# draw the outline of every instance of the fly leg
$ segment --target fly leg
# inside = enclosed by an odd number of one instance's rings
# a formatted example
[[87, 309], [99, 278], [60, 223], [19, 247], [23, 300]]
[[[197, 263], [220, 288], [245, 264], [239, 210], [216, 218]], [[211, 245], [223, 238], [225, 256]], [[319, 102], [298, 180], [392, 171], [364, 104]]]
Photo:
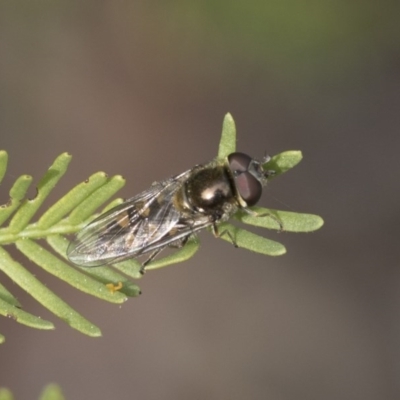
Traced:
[[250, 215], [254, 217], [269, 217], [275, 221], [279, 226], [278, 234], [284, 231], [284, 229], [282, 221], [277, 217], [271, 213], [263, 213], [261, 214], [249, 208], [242, 208], [243, 211]]
[[176, 241], [169, 244], [168, 246], [172, 248], [179, 249], [185, 246], [188, 241], [190, 234], [188, 234], [188, 235]]
[[187, 242], [190, 236], [191, 235], [188, 235], [176, 241], [164, 246], [157, 249], [153, 251], [147, 259], [143, 262], [141, 267], [140, 272], [143, 275], [145, 271], [146, 266], [166, 247], [176, 248], [178, 249], [183, 247]]
[[140, 274], [142, 274], [143, 275], [145, 271], [145, 267], [161, 252], [164, 248], [165, 247], [160, 247], [162, 248], [157, 249], [151, 253], [149, 257], [142, 263], [140, 270]]
[[239, 247], [236, 242], [234, 238], [231, 233], [227, 230], [226, 229], [221, 232], [219, 232], [218, 227], [216, 223], [213, 223], [211, 226], [212, 232], [216, 238], [221, 237], [226, 234], [229, 238], [234, 247], [237, 248]]

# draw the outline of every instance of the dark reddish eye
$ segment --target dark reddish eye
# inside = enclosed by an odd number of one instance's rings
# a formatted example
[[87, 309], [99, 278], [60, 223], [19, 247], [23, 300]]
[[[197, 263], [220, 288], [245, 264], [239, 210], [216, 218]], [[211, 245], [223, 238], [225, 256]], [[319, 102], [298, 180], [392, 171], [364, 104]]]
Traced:
[[247, 171], [250, 164], [252, 160], [252, 158], [246, 154], [237, 152], [238, 153], [231, 153], [228, 157], [229, 165], [231, 170], [234, 174], [238, 172], [243, 172]]
[[262, 193], [262, 185], [258, 179], [251, 173], [249, 172], [249, 168], [252, 161], [253, 161], [251, 157], [243, 153], [231, 153], [228, 157], [229, 166], [233, 174], [237, 191], [238, 193], [247, 204], [247, 206], [251, 206], [256, 204], [260, 198]]
[[235, 177], [235, 182], [238, 193], [247, 204], [247, 206], [252, 206], [256, 204], [259, 200], [261, 196], [262, 192], [262, 185], [251, 173], [247, 172], [243, 172]]

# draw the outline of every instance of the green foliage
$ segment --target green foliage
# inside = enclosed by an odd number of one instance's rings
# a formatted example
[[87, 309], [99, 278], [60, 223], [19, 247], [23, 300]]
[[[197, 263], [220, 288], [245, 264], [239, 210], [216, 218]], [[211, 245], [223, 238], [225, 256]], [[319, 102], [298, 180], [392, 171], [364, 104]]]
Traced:
[[14, 397], [9, 389], [5, 388], [0, 388], [0, 400], [14, 400]]
[[39, 398], [39, 400], [65, 400], [65, 398], [63, 394], [62, 393], [61, 389], [58, 385], [54, 384], [48, 384], [44, 389], [41, 394]]
[[[39, 400], [65, 400], [65, 397], [63, 395], [59, 386], [55, 384], [50, 384], [45, 387], [40, 395]], [[0, 400], [14, 400], [14, 397], [12, 393], [9, 389], [5, 388], [0, 388]]]
[[[120, 176], [109, 177], [103, 172], [96, 173], [87, 180], [77, 185], [40, 216], [37, 222], [32, 222], [39, 208], [66, 171], [71, 158], [70, 154], [64, 153], [57, 158], [38, 183], [36, 196], [31, 200], [25, 197], [33, 178], [25, 174], [17, 179], [9, 192], [10, 200], [0, 208], [0, 270], [19, 286], [44, 306], [72, 327], [89, 336], [101, 336], [100, 329], [77, 312], [40, 281], [5, 249], [5, 245], [12, 245], [29, 260], [44, 270], [83, 292], [110, 302], [119, 304], [140, 294], [140, 289], [131, 279], [140, 279], [140, 263], [133, 259], [117, 263], [114, 267], [80, 268], [70, 265], [66, 259], [66, 250], [69, 242], [65, 235], [76, 233], [96, 216], [95, 212], [107, 202], [125, 183], [124, 179]], [[245, 224], [271, 229], [298, 232], [308, 232], [320, 228], [324, 222], [319, 216], [274, 210], [253, 206], [254, 215], [240, 211], [233, 218]], [[265, 238], [228, 223], [224, 223], [219, 226], [222, 239], [234, 242], [240, 247], [264, 254], [274, 256], [283, 254], [287, 251], [282, 244]], [[54, 329], [53, 323], [33, 315], [23, 310], [16, 297], [0, 283], [0, 314], [28, 326], [40, 329]], [[168, 256], [155, 260], [147, 266], [146, 271], [185, 261], [192, 257], [199, 247], [198, 239], [191, 239], [183, 248]], [[289, 170], [301, 161], [302, 156], [300, 151], [287, 151], [273, 157], [264, 167], [275, 172], [274, 178]], [[219, 147], [218, 157], [223, 158], [236, 150], [236, 131], [234, 121], [231, 115], [227, 114], [224, 120], [222, 135]], [[0, 183], [6, 172], [8, 157], [6, 151], [0, 151]], [[115, 200], [102, 209], [107, 210], [122, 200]], [[0, 343], [4, 341], [4, 336], [0, 335]]]

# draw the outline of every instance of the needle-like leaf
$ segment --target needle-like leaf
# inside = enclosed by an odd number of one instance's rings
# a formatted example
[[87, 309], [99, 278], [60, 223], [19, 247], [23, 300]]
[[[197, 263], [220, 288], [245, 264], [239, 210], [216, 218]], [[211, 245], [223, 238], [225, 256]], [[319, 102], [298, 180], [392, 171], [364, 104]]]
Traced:
[[5, 174], [7, 167], [8, 159], [8, 155], [6, 151], [2, 150], [0, 150], [0, 183], [1, 183]]
[[227, 157], [231, 153], [235, 152], [236, 146], [236, 126], [231, 114], [227, 113], [224, 118], [223, 125], [222, 133], [219, 145], [218, 156], [219, 159], [223, 159]]

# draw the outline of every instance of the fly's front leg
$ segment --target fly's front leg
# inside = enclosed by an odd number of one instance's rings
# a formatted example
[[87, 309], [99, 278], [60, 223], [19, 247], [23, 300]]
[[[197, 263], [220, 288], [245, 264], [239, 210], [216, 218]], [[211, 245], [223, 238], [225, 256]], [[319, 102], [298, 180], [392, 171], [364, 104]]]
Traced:
[[216, 223], [213, 223], [211, 226], [212, 231], [214, 235], [216, 238], [221, 237], [224, 235], [227, 235], [234, 246], [236, 248], [238, 248], [239, 247], [236, 242], [231, 233], [227, 230], [226, 229], [221, 232], [219, 232], [218, 227]]
[[242, 208], [243, 211], [250, 215], [254, 217], [269, 217], [273, 219], [279, 226], [278, 234], [284, 231], [284, 229], [282, 221], [277, 217], [271, 213], [263, 213], [261, 214], [249, 208]]

